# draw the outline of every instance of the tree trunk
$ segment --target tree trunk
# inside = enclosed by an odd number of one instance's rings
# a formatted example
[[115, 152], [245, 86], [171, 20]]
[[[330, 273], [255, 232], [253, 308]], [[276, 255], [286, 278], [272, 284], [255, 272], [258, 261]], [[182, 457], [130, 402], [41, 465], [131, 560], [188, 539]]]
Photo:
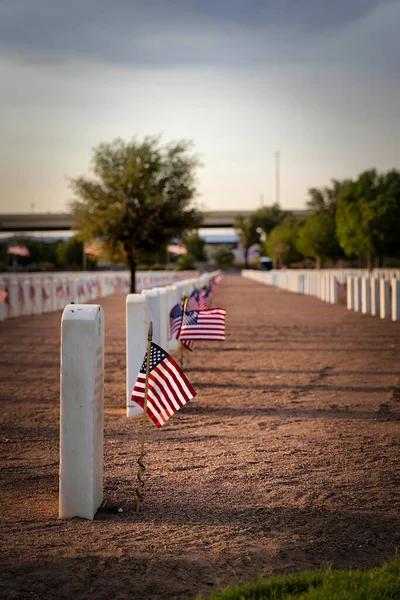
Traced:
[[129, 254], [128, 259], [128, 264], [130, 272], [131, 277], [130, 286], [130, 293], [136, 293], [136, 265], [135, 258]]
[[319, 270], [321, 269], [321, 257], [317, 256], [316, 259], [316, 269]]
[[368, 253], [367, 258], [367, 267], [368, 271], [372, 271], [372, 254], [370, 253]]

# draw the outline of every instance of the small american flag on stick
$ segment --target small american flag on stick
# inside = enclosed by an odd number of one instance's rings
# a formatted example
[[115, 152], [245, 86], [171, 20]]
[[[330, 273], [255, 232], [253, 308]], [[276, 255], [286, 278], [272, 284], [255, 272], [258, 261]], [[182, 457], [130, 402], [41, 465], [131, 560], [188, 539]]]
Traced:
[[8, 297], [8, 291], [5, 289], [0, 288], [0, 303], [6, 302]]
[[180, 328], [182, 320], [183, 310], [183, 304], [184, 303], [180, 302], [173, 307], [170, 312], [170, 339], [173, 337], [174, 333], [178, 332]]
[[30, 256], [30, 253], [27, 247], [17, 244], [11, 244], [8, 248], [8, 254], [17, 256], [28, 257]]
[[222, 308], [211, 308], [213, 309], [189, 311], [183, 314], [181, 329], [178, 336], [181, 341], [190, 340], [208, 340], [225, 341], [225, 320], [226, 310]]
[[210, 307], [211, 295], [211, 287], [207, 287], [205, 286], [200, 290], [199, 301], [199, 307], [197, 307], [201, 310], [207, 309]]
[[[150, 368], [148, 386], [147, 413], [157, 427], [160, 428], [165, 424], [168, 419], [190, 400], [196, 396], [196, 392], [192, 387], [186, 377], [177, 364], [163, 349], [156, 344], [152, 342], [150, 356]], [[143, 408], [145, 391], [146, 373], [147, 351], [132, 392], [131, 399]]]

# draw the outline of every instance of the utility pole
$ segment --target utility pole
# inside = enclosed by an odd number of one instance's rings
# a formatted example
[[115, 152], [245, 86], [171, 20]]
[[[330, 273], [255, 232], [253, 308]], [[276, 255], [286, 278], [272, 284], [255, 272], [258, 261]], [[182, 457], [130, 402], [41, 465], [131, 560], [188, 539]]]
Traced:
[[280, 205], [280, 152], [276, 150], [275, 157], [275, 176], [276, 182], [275, 180], [276, 190], [276, 204]]

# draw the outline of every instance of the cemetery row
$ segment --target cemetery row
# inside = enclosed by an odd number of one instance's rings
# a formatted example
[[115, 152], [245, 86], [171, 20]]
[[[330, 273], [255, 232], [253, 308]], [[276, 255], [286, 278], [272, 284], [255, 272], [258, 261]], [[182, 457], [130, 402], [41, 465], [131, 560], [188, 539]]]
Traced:
[[[128, 271], [109, 272], [94, 272], [78, 273], [74, 272], [52, 273], [12, 274], [0, 274], [0, 290], [1, 294], [0, 311], [0, 321], [7, 318], [25, 315], [40, 314], [62, 310], [69, 302], [82, 303], [87, 303], [99, 298], [118, 293], [128, 293], [130, 288], [130, 275]], [[198, 272], [188, 271], [177, 272], [173, 271], [150, 271], [136, 273], [136, 287], [137, 291], [165, 285], [196, 276]]]
[[[99, 304], [70, 304], [64, 309], [61, 326], [61, 384], [59, 513], [61, 518], [70, 518], [76, 516], [92, 519], [103, 500], [103, 444], [104, 410], [104, 312]], [[149, 323], [152, 323], [152, 341], [166, 351], [178, 349], [179, 341], [170, 335], [170, 313], [172, 308], [195, 290], [208, 285], [221, 272], [217, 271], [185, 279], [168, 286], [144, 290], [140, 293], [128, 294], [126, 300], [126, 366], [127, 416], [143, 413], [143, 409], [130, 398], [147, 348]]]
[[353, 310], [383, 318], [390, 318], [394, 321], [400, 320], [400, 269], [375, 269], [371, 272], [367, 270], [357, 269], [346, 269], [336, 270], [326, 269], [319, 271], [296, 270], [286, 269], [284, 270], [274, 270], [266, 272], [253, 270], [242, 270], [242, 276], [292, 292], [314, 296], [328, 303], [335, 304], [339, 303], [339, 289], [341, 285], [346, 290], [347, 300], [347, 309]]

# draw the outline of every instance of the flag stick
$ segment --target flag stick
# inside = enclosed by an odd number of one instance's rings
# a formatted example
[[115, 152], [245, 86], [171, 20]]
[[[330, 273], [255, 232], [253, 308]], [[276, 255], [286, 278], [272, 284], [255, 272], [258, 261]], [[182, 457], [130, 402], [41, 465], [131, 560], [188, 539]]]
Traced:
[[[183, 369], [184, 357], [184, 346], [180, 340], [180, 368]], [[187, 294], [186, 296], [183, 296], [183, 313], [187, 311], [188, 298]], [[182, 320], [183, 318], [183, 314], [182, 315]]]
[[148, 385], [150, 366], [151, 345], [153, 332], [153, 325], [150, 321], [148, 332], [148, 341], [147, 352], [146, 371], [145, 388], [142, 426], [141, 439], [141, 450], [140, 457], [138, 460], [139, 467], [137, 479], [138, 479], [138, 486], [136, 492], [136, 513], [140, 512], [140, 504], [143, 500], [143, 496], [141, 492], [144, 485], [143, 476], [145, 468], [143, 462], [145, 454], [144, 449], [145, 432], [147, 419], [146, 415], [147, 413]]

